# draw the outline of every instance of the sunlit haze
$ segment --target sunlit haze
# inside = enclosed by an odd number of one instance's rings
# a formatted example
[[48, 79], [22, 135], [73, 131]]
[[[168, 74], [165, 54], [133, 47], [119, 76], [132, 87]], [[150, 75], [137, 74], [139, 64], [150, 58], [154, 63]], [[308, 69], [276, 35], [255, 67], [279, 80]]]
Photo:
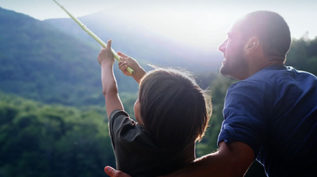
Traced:
[[[287, 21], [291, 29], [292, 37], [297, 38], [305, 37], [314, 38], [317, 36], [317, 24], [313, 21], [317, 16], [316, 9], [317, 5], [316, 1], [271, 1], [237, 1], [229, 0], [220, 2], [203, 0], [194, 2], [192, 1], [174, 1], [171, 3], [167, 1], [161, 1], [150, 3], [147, 1], [127, 1], [119, 0], [114, 2], [105, 0], [59, 0], [64, 6], [76, 16], [83, 16], [102, 11], [107, 15], [118, 18], [128, 24], [138, 25], [154, 33], [168, 38], [182, 45], [187, 45], [204, 50], [215, 49], [225, 37], [228, 30], [235, 21], [247, 13], [257, 10], [271, 10], [280, 13]], [[41, 20], [52, 18], [68, 18], [65, 13], [50, 0], [0, 0], [0, 7], [1, 7], [24, 13]]]

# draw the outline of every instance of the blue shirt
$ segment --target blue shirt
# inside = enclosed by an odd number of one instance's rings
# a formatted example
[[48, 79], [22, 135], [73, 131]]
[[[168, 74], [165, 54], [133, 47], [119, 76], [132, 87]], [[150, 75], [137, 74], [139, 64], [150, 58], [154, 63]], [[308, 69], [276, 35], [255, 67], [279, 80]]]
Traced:
[[224, 119], [218, 139], [218, 144], [223, 141], [227, 143], [238, 141], [245, 143], [252, 148], [259, 162], [263, 164], [267, 175], [271, 177], [305, 176], [313, 177], [317, 177], [317, 77], [307, 72], [298, 71], [291, 67], [279, 66], [271, 66], [258, 72], [246, 79], [233, 84], [228, 90], [226, 95], [223, 113]]

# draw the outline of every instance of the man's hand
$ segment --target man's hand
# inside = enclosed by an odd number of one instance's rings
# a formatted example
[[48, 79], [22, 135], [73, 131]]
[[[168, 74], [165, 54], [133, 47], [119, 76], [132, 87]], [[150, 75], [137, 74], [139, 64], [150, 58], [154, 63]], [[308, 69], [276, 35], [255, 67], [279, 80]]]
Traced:
[[[143, 68], [139, 65], [137, 61], [130, 57], [122, 53], [118, 52], [118, 54], [120, 58], [120, 62], [118, 63], [119, 67], [119, 68], [124, 74], [128, 76], [132, 76], [136, 81], [136, 82], [140, 83], [140, 81], [142, 78], [146, 73]], [[129, 73], [127, 70], [128, 67], [132, 68], [134, 71], [133, 73]]]
[[104, 169], [105, 172], [108, 176], [113, 177], [131, 177], [131, 176], [127, 174], [113, 168], [109, 166], [106, 166]]
[[110, 39], [107, 43], [107, 48], [103, 48], [100, 52], [98, 57], [98, 61], [101, 66], [104, 63], [106, 63], [112, 66], [114, 62], [114, 56], [111, 50], [111, 41]]

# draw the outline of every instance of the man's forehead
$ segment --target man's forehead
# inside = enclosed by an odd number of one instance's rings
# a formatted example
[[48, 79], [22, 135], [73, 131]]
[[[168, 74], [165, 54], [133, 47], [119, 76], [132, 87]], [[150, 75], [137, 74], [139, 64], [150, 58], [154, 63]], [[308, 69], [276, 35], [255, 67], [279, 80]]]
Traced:
[[241, 31], [236, 28], [234, 28], [232, 27], [227, 33], [228, 37], [232, 37], [237, 36], [241, 34], [240, 32]]
[[242, 27], [244, 18], [242, 19], [241, 19], [235, 23], [234, 23], [230, 29], [227, 34], [229, 35], [227, 36], [234, 36], [239, 35], [243, 32], [240, 31], [242, 30], [241, 27]]

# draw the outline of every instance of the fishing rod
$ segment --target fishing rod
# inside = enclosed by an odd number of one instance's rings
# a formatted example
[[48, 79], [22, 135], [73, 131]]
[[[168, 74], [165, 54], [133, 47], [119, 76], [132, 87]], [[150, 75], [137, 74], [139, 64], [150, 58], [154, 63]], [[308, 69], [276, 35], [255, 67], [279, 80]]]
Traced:
[[[53, 0], [62, 10], [68, 14], [68, 16], [72, 18], [82, 29], [94, 39], [104, 48], [108, 47], [107, 46], [107, 44], [101, 39], [85, 25], [77, 18], [74, 16], [65, 8], [59, 3], [55, 0]], [[112, 54], [113, 54], [115, 59], [116, 59], [119, 63], [120, 59], [116, 52], [111, 47]], [[128, 66], [127, 71], [131, 74], [133, 73], [133, 69], [129, 67]]]

